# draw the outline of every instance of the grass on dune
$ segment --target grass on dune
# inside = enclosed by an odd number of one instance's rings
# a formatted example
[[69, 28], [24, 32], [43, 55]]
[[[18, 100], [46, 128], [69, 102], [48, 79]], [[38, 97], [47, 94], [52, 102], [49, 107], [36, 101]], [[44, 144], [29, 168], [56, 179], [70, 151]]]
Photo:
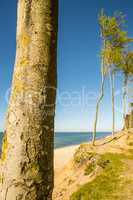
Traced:
[[70, 199], [71, 200], [116, 200], [120, 198], [117, 198], [118, 191], [120, 190], [120, 175], [122, 171], [124, 168], [124, 164], [122, 161], [122, 160], [125, 156], [121, 154], [106, 153], [102, 155], [101, 155], [98, 161], [97, 160], [97, 165], [98, 165], [103, 169], [102, 171], [93, 181], [86, 184], [81, 187], [77, 192], [73, 193]]

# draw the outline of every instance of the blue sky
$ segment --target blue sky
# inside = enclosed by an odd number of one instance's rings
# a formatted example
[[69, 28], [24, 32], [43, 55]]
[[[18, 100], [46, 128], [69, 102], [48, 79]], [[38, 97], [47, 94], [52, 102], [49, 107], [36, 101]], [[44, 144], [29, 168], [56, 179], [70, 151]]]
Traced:
[[[97, 16], [102, 7], [109, 14], [111, 14], [117, 10], [122, 11], [126, 16], [129, 34], [131, 37], [133, 34], [133, 0], [95, 0], [91, 1], [87, 0], [59, 0], [59, 18], [58, 51], [58, 93], [56, 115], [56, 130], [72, 131], [91, 130], [93, 125], [96, 100], [96, 96], [98, 95], [98, 91], [100, 80], [100, 62], [99, 58], [100, 42], [99, 31], [97, 19]], [[4, 126], [4, 120], [7, 107], [7, 92], [10, 87], [15, 57], [15, 46], [16, 18], [16, 0], [12, 0], [11, 4], [8, 0], [1, 0], [0, 9], [0, 87], [0, 130], [2, 130]], [[108, 79], [105, 88], [105, 96], [100, 111], [100, 118], [98, 126], [98, 130], [111, 130], [111, 112], [110, 95]], [[121, 83], [121, 77], [117, 77], [116, 86], [117, 95], [116, 100], [116, 129], [121, 128], [122, 122], [120, 87]], [[87, 103], [85, 100], [87, 97]], [[79, 100], [83, 102], [78, 102]]]

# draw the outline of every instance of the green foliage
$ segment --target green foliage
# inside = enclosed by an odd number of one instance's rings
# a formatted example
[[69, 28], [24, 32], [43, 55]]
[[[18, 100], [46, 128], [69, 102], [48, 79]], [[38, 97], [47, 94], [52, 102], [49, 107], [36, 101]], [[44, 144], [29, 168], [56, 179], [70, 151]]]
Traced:
[[108, 40], [106, 43], [106, 46], [102, 48], [104, 49], [101, 50], [101, 56], [104, 61], [105, 65], [109, 66], [114, 65], [121, 65], [122, 59], [122, 49], [120, 47], [116, 47], [112, 45]]
[[[102, 48], [101, 51], [101, 57], [102, 61], [104, 64], [104, 72], [105, 70], [104, 76], [108, 74], [109, 70], [111, 73], [122, 71], [124, 74], [125, 79], [123, 80], [128, 80], [128, 75], [133, 73], [133, 51], [125, 53], [128, 46], [130, 42], [133, 42], [133, 39], [128, 37], [128, 33], [124, 30], [125, 20], [125, 16], [120, 12], [115, 13], [113, 16], [108, 16], [104, 13], [103, 9], [99, 16], [99, 20], [100, 30], [103, 42]], [[114, 88], [112, 88], [112, 109], [113, 123], [112, 127], [113, 127], [112, 133], [114, 133], [115, 122], [114, 99]], [[123, 97], [124, 101], [126, 97], [126, 91]], [[125, 89], [127, 86], [127, 82], [125, 82]]]
[[[99, 16], [99, 22], [101, 34], [104, 41], [103, 46], [101, 50], [101, 58], [102, 58], [105, 65], [108, 65], [108, 67], [113, 66], [114, 66], [119, 69], [122, 64], [124, 65], [123, 58], [123, 57], [125, 53], [124, 51], [126, 46], [129, 42], [133, 42], [133, 39], [128, 37], [127, 32], [123, 30], [123, 27], [125, 23], [124, 15], [120, 12], [115, 13], [113, 16], [108, 16], [102, 11]], [[124, 59], [130, 60], [129, 66], [131, 62], [132, 64], [132, 53], [129, 53]], [[125, 70], [125, 68], [121, 66], [122, 70]]]
[[85, 144], [81, 145], [80, 146], [76, 152], [75, 151], [74, 158], [74, 162], [77, 164], [82, 164], [89, 160], [91, 160], [95, 155], [96, 154], [87, 150], [87, 145], [83, 145]]
[[85, 169], [85, 173], [83, 174], [87, 175], [91, 174], [95, 169], [96, 167], [96, 163], [95, 162], [91, 162], [90, 165], [89, 163]]
[[121, 159], [125, 156], [121, 154], [106, 153], [102, 155], [101, 156], [98, 161], [97, 164], [103, 168], [107, 171], [114, 170], [115, 168], [115, 171], [119, 171], [120, 168], [121, 170], [121, 167], [119, 166], [121, 162]]
[[118, 24], [116, 19], [115, 17], [107, 16], [103, 13], [102, 12], [99, 16], [99, 21], [101, 33], [102, 37], [107, 38], [111, 36], [109, 35], [115, 35], [118, 28]]
[[110, 200], [114, 200], [116, 199], [115, 192], [117, 192], [120, 188], [120, 177], [119, 179], [120, 174], [124, 168], [124, 163], [123, 165], [122, 158], [125, 156], [121, 154], [117, 154], [107, 153], [103, 155], [102, 155], [98, 161], [97, 164], [101, 166], [103, 168], [103, 172], [94, 179], [93, 181], [86, 184], [81, 187], [77, 192], [73, 193], [70, 199], [71, 200]]
[[133, 51], [128, 51], [130, 52], [125, 53], [123, 56], [122, 62], [120, 66], [119, 66], [124, 73], [127, 74], [133, 74]]
[[98, 18], [100, 27], [101, 36], [106, 40], [111, 41], [113, 46], [122, 47], [123, 47], [123, 45], [129, 42], [133, 41], [133, 39], [129, 38], [128, 39], [127, 32], [123, 30], [124, 24], [125, 26], [125, 16], [120, 12], [114, 13], [114, 15], [112, 16], [107, 16], [104, 12], [103, 10], [102, 10]]
[[[102, 46], [100, 54], [101, 58], [101, 70], [103, 85], [102, 89], [103, 91], [104, 89], [104, 77], [108, 75], [109, 71], [114, 74], [115, 74], [116, 71], [120, 71], [124, 72], [124, 76], [130, 73], [133, 73], [133, 59], [132, 52], [128, 52], [127, 56], [126, 54], [125, 56], [125, 50], [128, 46], [130, 42], [133, 42], [133, 39], [128, 37], [127, 31], [124, 30], [125, 21], [125, 17], [121, 12], [117, 12], [112, 16], [107, 16], [104, 11], [103, 9], [98, 17], [102, 42]], [[99, 106], [101, 100], [102, 100], [104, 92], [102, 91], [101, 94], [102, 94], [98, 100], [98, 102], [96, 105], [96, 115], [94, 124], [93, 141], [93, 146], [95, 143], [98, 114]], [[113, 123], [113, 129], [114, 129], [115, 125], [115, 121], [114, 100], [114, 88], [112, 88], [112, 103]], [[114, 133], [114, 130], [111, 131]]]
[[[128, 154], [127, 158], [129, 159], [133, 159], [133, 149], [128, 149]], [[127, 145], [132, 146], [130, 144]]]

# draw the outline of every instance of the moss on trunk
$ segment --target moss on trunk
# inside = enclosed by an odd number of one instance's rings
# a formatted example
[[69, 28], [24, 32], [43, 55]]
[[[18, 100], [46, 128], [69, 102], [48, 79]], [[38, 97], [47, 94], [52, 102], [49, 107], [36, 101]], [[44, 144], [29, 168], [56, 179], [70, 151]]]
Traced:
[[4, 137], [1, 157], [2, 163], [0, 167], [0, 180], [2, 180], [0, 186], [0, 200], [17, 200], [15, 199], [24, 200], [52, 200], [53, 178], [53, 148], [54, 126], [55, 105], [56, 91], [56, 62], [57, 40], [57, 6], [57, 0], [19, 0], [18, 3], [17, 39], [16, 58], [13, 77], [11, 93], [8, 110]]

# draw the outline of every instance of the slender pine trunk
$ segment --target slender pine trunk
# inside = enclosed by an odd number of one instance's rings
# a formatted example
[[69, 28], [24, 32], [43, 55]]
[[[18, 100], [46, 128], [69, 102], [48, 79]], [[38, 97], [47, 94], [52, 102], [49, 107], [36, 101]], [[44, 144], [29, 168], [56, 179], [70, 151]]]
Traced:
[[101, 76], [102, 79], [101, 82], [100, 95], [97, 101], [96, 106], [96, 110], [94, 124], [93, 137], [92, 144], [95, 145], [96, 135], [97, 127], [98, 117], [99, 111], [99, 107], [104, 95], [104, 84], [105, 80], [104, 71], [104, 65], [102, 62], [101, 73], [102, 78]]
[[2, 148], [0, 174], [0, 200], [52, 200], [53, 180], [53, 149], [54, 127], [55, 104], [56, 92], [56, 60], [57, 38], [57, 0], [18, 0], [17, 40], [16, 56], [10, 100], [8, 110], [3, 142]]
[[[124, 74], [124, 80], [123, 93], [123, 120], [125, 124], [126, 113], [126, 109], [127, 101], [126, 102], [127, 97], [127, 93], [128, 79], [128, 75], [126, 74]], [[126, 128], [125, 125], [124, 127]]]
[[114, 137], [115, 129], [115, 103], [114, 94], [115, 90], [114, 85], [114, 81], [115, 75], [113, 71], [110, 71], [110, 81], [111, 95], [112, 109], [112, 137]]

